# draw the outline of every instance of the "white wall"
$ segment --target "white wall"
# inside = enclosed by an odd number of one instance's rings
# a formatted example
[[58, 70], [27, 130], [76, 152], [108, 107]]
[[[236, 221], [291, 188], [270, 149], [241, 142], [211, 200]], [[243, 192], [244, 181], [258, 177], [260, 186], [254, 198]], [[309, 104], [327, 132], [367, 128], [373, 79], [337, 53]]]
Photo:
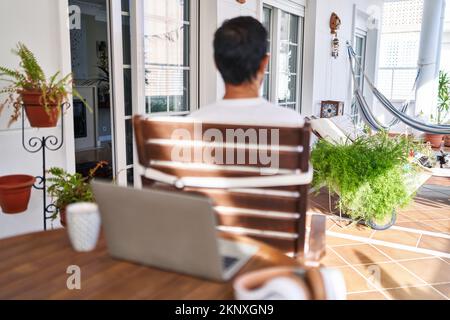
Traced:
[[[320, 102], [323, 100], [337, 100], [345, 102], [345, 113], [350, 112], [350, 106], [352, 97], [351, 86], [351, 78], [348, 59], [346, 49], [346, 41], [352, 42], [353, 38], [353, 26], [354, 4], [362, 11], [367, 11], [372, 5], [382, 9], [383, 0], [309, 0], [307, 3], [306, 13], [305, 46], [305, 82], [302, 113], [305, 115], [317, 115], [320, 111]], [[337, 59], [331, 58], [331, 37], [329, 23], [332, 12], [335, 12], [341, 19], [342, 23], [338, 32], [338, 37], [340, 41], [340, 53]]]
[[[0, 38], [2, 42], [0, 49], [0, 65], [14, 68], [18, 65], [17, 57], [13, 56], [10, 49], [15, 47], [18, 41], [25, 43], [36, 55], [48, 76], [60, 69], [64, 74], [71, 72], [70, 62], [69, 31], [64, 19], [67, 15], [67, 0], [1, 0], [0, 5]], [[41, 154], [29, 154], [22, 148], [20, 122], [8, 129], [7, 126], [10, 110], [6, 109], [0, 117], [0, 175], [4, 175], [21, 173], [33, 175], [42, 175]], [[0, 238], [36, 231], [43, 230], [42, 196], [40, 191], [33, 189], [29, 209], [26, 213], [15, 215], [5, 215], [0, 210]], [[47, 153], [48, 166], [60, 166], [70, 170], [74, 170], [74, 154], [73, 143], [65, 143], [60, 151]], [[41, 136], [49, 134], [59, 134], [60, 129], [36, 129], [26, 128], [26, 136]], [[66, 133], [73, 132], [72, 115], [70, 111], [65, 115]]]

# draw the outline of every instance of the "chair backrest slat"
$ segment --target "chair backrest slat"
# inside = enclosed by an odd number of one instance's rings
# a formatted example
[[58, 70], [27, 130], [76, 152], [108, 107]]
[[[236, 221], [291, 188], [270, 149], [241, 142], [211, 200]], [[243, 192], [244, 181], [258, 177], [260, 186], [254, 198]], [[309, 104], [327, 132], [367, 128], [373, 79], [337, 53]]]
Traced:
[[[310, 126], [308, 122], [302, 127], [251, 126], [243, 125], [195, 123], [186, 118], [153, 119], [136, 116], [134, 120], [135, 135], [140, 164], [145, 168], [151, 168], [178, 177], [249, 177], [309, 171], [309, 150]], [[286, 252], [298, 253], [303, 251], [305, 239], [305, 227], [308, 187], [307, 185], [229, 190], [186, 187], [183, 192], [201, 193], [211, 198], [215, 207], [219, 230], [235, 233], [241, 233], [274, 246]], [[143, 176], [143, 186], [176, 190], [175, 187], [161, 184]], [[276, 168], [273, 167], [273, 163], [254, 162], [255, 153], [266, 155], [266, 159], [277, 159]], [[183, 153], [174, 153], [174, 147], [181, 148]], [[222, 136], [225, 140], [214, 139]], [[234, 139], [226, 139], [227, 134]], [[194, 154], [201, 155], [195, 159]], [[233, 137], [232, 132], [238, 134]], [[222, 159], [229, 161], [216, 161]]]

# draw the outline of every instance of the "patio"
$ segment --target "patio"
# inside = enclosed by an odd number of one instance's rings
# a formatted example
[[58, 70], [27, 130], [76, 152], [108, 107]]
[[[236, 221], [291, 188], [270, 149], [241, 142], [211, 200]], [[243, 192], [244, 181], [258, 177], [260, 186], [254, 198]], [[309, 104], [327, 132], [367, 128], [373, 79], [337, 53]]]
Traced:
[[[351, 140], [363, 132], [388, 130], [391, 137], [405, 133], [434, 143], [433, 148], [450, 145], [450, 3], [446, 0], [207, 0], [63, 0], [0, 0], [2, 40], [0, 66], [13, 76], [0, 83], [0, 112], [8, 105], [0, 118], [0, 144], [3, 149], [0, 176], [28, 176], [28, 197], [17, 211], [0, 207], [0, 299], [239, 299], [230, 280], [219, 284], [185, 270], [171, 269], [146, 260], [149, 247], [159, 249], [171, 257], [182, 256], [167, 247], [166, 235], [183, 243], [209, 229], [216, 240], [215, 230], [234, 231], [240, 236], [220, 235], [219, 240], [231, 239], [261, 248], [242, 269], [240, 275], [267, 268], [284, 266], [307, 269], [302, 263], [324, 247], [303, 245], [323, 238], [323, 216], [319, 217], [321, 233], [310, 232], [311, 215], [326, 215], [326, 254], [320, 262], [323, 267], [338, 269], [345, 279], [348, 300], [450, 300], [450, 177], [432, 177], [421, 186], [410, 205], [398, 211], [395, 224], [386, 231], [377, 231], [338, 215], [335, 199], [325, 190], [308, 190], [312, 177], [321, 176], [311, 156], [318, 143], [308, 135], [314, 120], [337, 121], [327, 133], [343, 132]], [[126, 255], [119, 261], [106, 249], [105, 222], [98, 246], [87, 254], [74, 247], [66, 218], [67, 208], [80, 202], [98, 203], [94, 213], [139, 211], [166, 212], [147, 199], [140, 201], [120, 200], [111, 193], [101, 202], [89, 185], [94, 175], [137, 193], [149, 186], [179, 188], [189, 191], [202, 191], [212, 199], [209, 214], [220, 218], [201, 228], [160, 223], [168, 232], [141, 230], [144, 239], [129, 248], [144, 247], [135, 261]], [[277, 160], [277, 176], [286, 173], [290, 181], [271, 185], [254, 175], [267, 165], [252, 163], [250, 150], [274, 150], [261, 140], [250, 143], [244, 133], [243, 143], [197, 140], [188, 141], [189, 146], [221, 146], [213, 152], [233, 150], [248, 152], [249, 163], [195, 159], [184, 162], [172, 156], [177, 143], [164, 122], [160, 131], [149, 126], [140, 142], [135, 117], [156, 122], [171, 119], [175, 129], [192, 120], [212, 124], [219, 117], [220, 129], [239, 131], [238, 125], [269, 132], [264, 119], [270, 120], [270, 127], [288, 132], [281, 135]], [[260, 44], [240, 53], [224, 70], [233, 71], [246, 81], [226, 79], [218, 67], [218, 52], [237, 46], [247, 47], [256, 37], [246, 35], [251, 28], [241, 26], [231, 42], [215, 48], [216, 31], [225, 21], [241, 16], [255, 17], [261, 33]], [[54, 112], [65, 102], [53, 122], [35, 125], [25, 110], [37, 106], [46, 118], [51, 118], [45, 98], [35, 105], [22, 99], [28, 95], [44, 98], [51, 82], [67, 74], [65, 86], [74, 90], [69, 94], [55, 94]], [[30, 73], [19, 54], [12, 54], [10, 48], [25, 48], [36, 57], [36, 65], [52, 78], [35, 79], [33, 84], [24, 83]], [[385, 186], [410, 186], [427, 178], [387, 184], [385, 180], [396, 175], [389, 172], [384, 175], [376, 174], [385, 195], [379, 204], [390, 214], [397, 205], [387, 206], [387, 197], [398, 194]], [[351, 168], [356, 187], [364, 199], [371, 199], [358, 184], [372, 162], [359, 161], [359, 173], [352, 162], [333, 176], [343, 177]], [[129, 225], [110, 219], [122, 228], [117, 234], [126, 240], [136, 233], [130, 227], [157, 226], [153, 221], [140, 222], [142, 214]], [[206, 267], [209, 255], [198, 243], [179, 251]], [[83, 291], [73, 291], [67, 283], [72, 265], [83, 269]], [[211, 251], [215, 258], [210, 268], [225, 279], [226, 258], [215, 246]], [[423, 165], [436, 156], [408, 148], [409, 157]], [[262, 50], [254, 71], [248, 72], [237, 63], [241, 58], [247, 66], [257, 48]], [[178, 204], [185, 211], [199, 212], [182, 197], [163, 204]], [[388, 163], [386, 154], [395, 160], [403, 157], [377, 151], [378, 169]], [[338, 168], [340, 163], [367, 153], [359, 151], [347, 157], [336, 157], [329, 167]], [[339, 297], [326, 294], [328, 300], [346, 297], [339, 274], [332, 286], [342, 293]], [[210, 105], [218, 107], [204, 119], [195, 118]], [[83, 224], [93, 228], [100, 235], [99, 219]], [[292, 253], [314, 253], [302, 259], [291, 258]], [[347, 212], [375, 214], [376, 210], [362, 209]], [[71, 191], [64, 182], [79, 177]], [[66, 178], [55, 182], [52, 168]], [[107, 210], [97, 208], [117, 202], [117, 206]], [[180, 230], [191, 230], [187, 237], [180, 237]], [[199, 244], [215, 243], [205, 236]], [[27, 77], [17, 76], [15, 69], [19, 68]], [[349, 120], [339, 127], [337, 118]], [[264, 107], [282, 106], [274, 112]], [[450, 172], [450, 161], [441, 170]], [[238, 111], [230, 112], [237, 100]], [[228, 110], [222, 114], [220, 110], [226, 103]], [[173, 265], [187, 265], [186, 259]], [[175, 221], [187, 218], [180, 213]], [[318, 135], [325, 140], [333, 135]], [[53, 186], [61, 193], [50, 192]], [[304, 298], [321, 299], [318, 295]]]

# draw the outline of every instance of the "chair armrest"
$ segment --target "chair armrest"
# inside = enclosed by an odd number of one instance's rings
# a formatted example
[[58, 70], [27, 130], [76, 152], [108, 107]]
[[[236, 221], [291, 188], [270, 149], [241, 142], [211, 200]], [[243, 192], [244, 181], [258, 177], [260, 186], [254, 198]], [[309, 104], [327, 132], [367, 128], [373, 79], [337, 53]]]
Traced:
[[326, 251], [326, 216], [317, 214], [311, 216], [311, 222], [309, 240], [309, 248], [305, 255], [304, 263], [308, 266], [319, 266], [321, 258], [325, 255]]

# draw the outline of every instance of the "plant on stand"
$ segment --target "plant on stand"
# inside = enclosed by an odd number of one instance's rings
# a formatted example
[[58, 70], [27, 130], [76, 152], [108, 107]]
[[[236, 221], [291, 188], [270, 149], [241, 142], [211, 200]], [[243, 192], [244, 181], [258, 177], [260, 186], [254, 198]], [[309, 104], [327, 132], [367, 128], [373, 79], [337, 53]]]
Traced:
[[[438, 104], [436, 110], [436, 118], [431, 114], [431, 121], [437, 124], [444, 124], [450, 109], [450, 75], [444, 71], [440, 71], [439, 75], [438, 96]], [[432, 147], [439, 148], [445, 135], [439, 134], [435, 134], [425, 133], [425, 141], [430, 142]], [[450, 136], [445, 137], [446, 144], [450, 145]]]
[[50, 169], [49, 172], [51, 175], [48, 179], [50, 185], [48, 188], [48, 193], [54, 200], [54, 204], [58, 210], [52, 217], [53, 220], [56, 219], [59, 213], [61, 225], [66, 226], [66, 207], [70, 204], [82, 202], [94, 202], [95, 200], [90, 184], [90, 182], [94, 177], [97, 171], [108, 163], [106, 162], [101, 160], [94, 168], [90, 170], [89, 175], [85, 177], [78, 173], [71, 174], [60, 168], [55, 167]]
[[32, 127], [42, 128], [45, 127], [56, 127], [63, 104], [69, 101], [69, 97], [72, 95], [80, 99], [89, 110], [92, 110], [86, 102], [75, 89], [67, 89], [72, 86], [72, 74], [61, 77], [59, 71], [47, 79], [47, 78], [42, 68], [39, 64], [35, 56], [24, 44], [19, 42], [13, 53], [19, 57], [20, 61], [20, 68], [14, 69], [0, 66], [0, 80], [9, 83], [7, 87], [0, 89], [0, 93], [4, 93], [9, 94], [7, 98], [0, 106], [0, 113], [6, 106], [14, 108], [8, 126], [19, 119], [22, 105], [24, 105], [26, 114]]

